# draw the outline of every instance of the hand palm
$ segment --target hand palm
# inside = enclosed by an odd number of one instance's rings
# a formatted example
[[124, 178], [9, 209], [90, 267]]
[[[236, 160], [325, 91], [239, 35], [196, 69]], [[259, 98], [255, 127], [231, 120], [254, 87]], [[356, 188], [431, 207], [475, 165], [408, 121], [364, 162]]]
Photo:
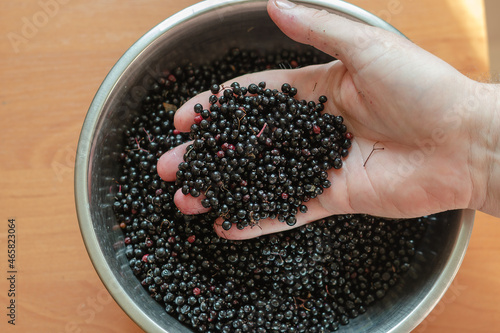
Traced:
[[[459, 138], [464, 136], [457, 129], [458, 124], [446, 114], [459, 100], [458, 95], [440, 94], [440, 90], [460, 91], [465, 82], [453, 68], [402, 38], [379, 30], [373, 30], [371, 42], [365, 44], [363, 50], [353, 50], [350, 41], [338, 40], [330, 45], [323, 41], [332, 39], [324, 33], [311, 32], [306, 41], [312, 44], [323, 46], [323, 50], [341, 59], [332, 63], [293, 70], [269, 71], [245, 76], [235, 79], [242, 85], [264, 81], [272, 88], [278, 88], [286, 81], [299, 90], [298, 99], [317, 100], [320, 95], [329, 96], [325, 112], [343, 116], [346, 124], [355, 137], [348, 157], [342, 169], [328, 172], [333, 185], [317, 198], [307, 202], [308, 212], [297, 216], [297, 226], [332, 214], [347, 213], [362, 213], [390, 217], [414, 217], [452, 208], [465, 207], [470, 199], [470, 181], [465, 181], [458, 187], [456, 181], [468, 176], [469, 170], [459, 166], [465, 166], [469, 148]], [[223, 231], [218, 220], [215, 229], [222, 236], [229, 238], [248, 238], [289, 228], [285, 224], [271, 220], [260, 221], [259, 228]], [[176, 113], [176, 127], [182, 131], [188, 131], [194, 119], [193, 105], [197, 103], [208, 104], [208, 93], [203, 93], [188, 102]], [[185, 145], [165, 155], [158, 164], [159, 173], [165, 180], [174, 180], [177, 163], [181, 161]], [[280, 27], [294, 39], [301, 41], [305, 40], [300, 24], [288, 24], [285, 16], [277, 16], [270, 7], [270, 14]], [[178, 192], [174, 201], [184, 213], [198, 213], [203, 211], [199, 198], [185, 196]], [[315, 16], [304, 13], [305, 21]], [[459, 190], [447, 191], [448, 187]], [[347, 33], [352, 35], [352, 27]]]
[[[458, 82], [444, 82], [455, 70], [446, 68], [450, 73], [437, 77], [434, 70], [439, 68], [435, 58], [421, 51], [419, 60], [407, 64], [401, 60], [404, 52], [394, 59], [387, 59], [386, 54], [364, 53], [364, 62], [356, 64], [364, 70], [351, 72], [340, 62], [333, 64], [330, 70], [330, 91], [335, 98], [330, 112], [343, 114], [347, 125], [356, 137], [343, 170], [334, 172], [332, 182], [336, 185], [327, 191], [319, 200], [331, 213], [354, 212], [393, 217], [412, 217], [452, 208], [465, 203], [470, 192], [466, 181], [458, 193], [445, 192], [451, 183], [468, 175], [468, 170], [456, 167], [468, 164], [459, 160], [468, 159], [468, 146], [462, 145], [461, 134], [453, 128], [457, 125], [442, 110], [452, 110], [459, 99], [433, 99], [433, 96], [443, 96], [436, 91], [441, 87], [430, 86], [430, 81], [451, 90], [450, 84], [462, 84]], [[414, 70], [416, 65], [421, 65], [422, 69]], [[407, 83], [409, 77], [413, 82]]]

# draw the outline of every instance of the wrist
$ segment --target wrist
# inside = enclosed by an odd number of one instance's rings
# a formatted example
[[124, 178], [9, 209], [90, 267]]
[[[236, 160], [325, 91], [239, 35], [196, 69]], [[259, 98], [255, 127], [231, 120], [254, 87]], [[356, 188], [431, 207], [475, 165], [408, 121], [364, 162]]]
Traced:
[[467, 124], [470, 143], [469, 166], [473, 189], [469, 207], [470, 208], [482, 211], [493, 215], [500, 216], [500, 85], [473, 82], [472, 86], [471, 93], [468, 99], [468, 107], [465, 108], [464, 120]]

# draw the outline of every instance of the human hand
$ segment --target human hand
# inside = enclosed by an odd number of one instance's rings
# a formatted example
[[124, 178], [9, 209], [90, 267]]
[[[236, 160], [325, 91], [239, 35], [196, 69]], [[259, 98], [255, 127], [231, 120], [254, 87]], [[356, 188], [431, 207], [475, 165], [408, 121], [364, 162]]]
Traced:
[[[332, 186], [321, 195], [307, 203], [308, 213], [297, 213], [297, 226], [334, 214], [358, 213], [397, 218], [415, 217], [446, 210], [471, 207], [474, 183], [478, 181], [471, 172], [469, 127], [450, 112], [472, 93], [476, 83], [461, 74], [449, 65], [400, 36], [325, 12], [301, 6], [293, 6], [290, 2], [270, 1], [267, 8], [270, 16], [283, 32], [296, 41], [309, 44], [339, 59], [331, 63], [292, 70], [267, 71], [234, 79], [243, 86], [262, 81], [267, 82], [267, 87], [279, 89], [282, 83], [288, 82], [299, 90], [298, 99], [317, 100], [320, 95], [328, 95], [325, 112], [343, 116], [347, 127], [355, 135], [349, 156], [341, 169], [328, 171]], [[290, 228], [284, 223], [268, 219], [260, 221], [259, 227], [222, 231], [220, 219], [214, 223], [216, 232], [223, 237], [233, 239], [245, 239]], [[175, 174], [186, 148], [186, 143], [163, 155], [158, 162], [158, 174], [166, 181], [175, 181]], [[201, 103], [207, 108], [209, 91], [190, 100], [176, 112], [175, 121], [176, 129], [188, 132], [194, 119], [194, 104]], [[201, 197], [194, 198], [177, 191], [174, 200], [179, 209], [186, 214], [194, 214], [206, 211], [201, 205]]]

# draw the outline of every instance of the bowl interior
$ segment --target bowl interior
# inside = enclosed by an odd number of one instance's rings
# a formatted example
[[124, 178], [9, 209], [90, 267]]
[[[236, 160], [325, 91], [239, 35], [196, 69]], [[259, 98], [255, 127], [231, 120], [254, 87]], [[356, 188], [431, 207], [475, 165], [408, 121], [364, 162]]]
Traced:
[[[185, 332], [190, 331], [165, 313], [164, 309], [150, 297], [133, 274], [124, 253], [123, 235], [117, 224], [112, 208], [116, 188], [114, 179], [119, 173], [118, 156], [122, 150], [121, 143], [123, 130], [129, 125], [130, 121], [140, 110], [140, 102], [156, 78], [166, 71], [190, 62], [203, 63], [221, 56], [230, 48], [236, 47], [271, 52], [284, 48], [302, 50], [309, 48], [293, 41], [284, 35], [268, 17], [264, 1], [237, 1], [202, 2], [175, 15], [150, 31], [127, 52], [114, 67], [102, 85], [91, 106], [83, 127], [78, 150], [75, 174], [76, 197], [79, 220], [85, 243], [96, 269], [109, 291], [124, 310], [146, 331]], [[419, 323], [437, 302], [451, 282], [464, 254], [472, 225], [473, 212], [463, 211], [440, 213], [438, 221], [431, 226], [415, 257], [413, 266], [400, 283], [389, 292], [385, 298], [347, 326], [339, 328], [341, 332], [369, 332], [409, 331]], [[357, 20], [390, 28], [378, 19], [355, 7], [339, 2], [309, 1], [309, 5], [328, 8], [332, 11]]]

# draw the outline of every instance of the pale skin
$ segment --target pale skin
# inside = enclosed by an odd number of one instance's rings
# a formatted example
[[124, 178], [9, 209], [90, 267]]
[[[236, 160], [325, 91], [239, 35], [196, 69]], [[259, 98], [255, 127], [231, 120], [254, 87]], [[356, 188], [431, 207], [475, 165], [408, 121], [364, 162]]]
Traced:
[[[326, 12], [300, 6], [287, 1], [271, 1], [267, 4], [269, 15], [282, 31], [297, 42], [311, 45], [339, 59], [331, 63], [290, 70], [269, 71], [245, 76], [231, 80], [226, 86], [235, 81], [244, 85], [266, 81], [267, 87], [279, 89], [282, 83], [287, 82], [298, 89], [297, 99], [317, 100], [320, 95], [328, 95], [325, 112], [342, 116], [348, 129], [354, 136], [352, 147], [341, 169], [328, 171], [332, 185], [323, 194], [307, 203], [308, 213], [298, 213], [296, 227], [335, 214], [360, 213], [393, 218], [416, 217], [453, 209], [476, 209], [500, 217], [500, 144], [499, 89], [497, 85], [481, 83], [471, 80], [443, 61], [404, 38], [377, 28], [366, 26]], [[227, 231], [221, 228], [222, 217], [213, 223], [215, 231], [222, 237], [230, 239], [247, 239], [292, 228], [283, 223], [270, 219], [260, 220], [259, 225], [239, 230], [235, 226]], [[178, 130], [188, 132], [194, 121], [194, 105], [201, 102], [207, 109], [210, 92], [205, 92], [190, 100], [177, 111], [174, 124]], [[184, 144], [164, 154], [158, 162], [158, 174], [166, 181], [174, 181], [176, 171], [188, 144]], [[201, 204], [201, 197], [193, 198], [178, 191], [173, 201], [184, 214], [198, 214], [206, 211]]]

